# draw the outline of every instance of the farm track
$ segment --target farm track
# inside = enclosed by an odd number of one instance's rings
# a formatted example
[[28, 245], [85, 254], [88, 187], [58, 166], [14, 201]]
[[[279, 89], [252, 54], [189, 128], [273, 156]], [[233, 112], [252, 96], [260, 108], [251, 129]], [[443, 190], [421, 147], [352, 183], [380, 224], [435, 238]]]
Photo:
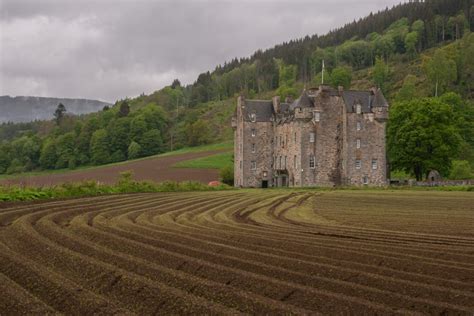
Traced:
[[[458, 235], [455, 229], [449, 230], [443, 223], [445, 216], [439, 209], [431, 213], [431, 227], [438, 227], [442, 234], [429, 228], [423, 233], [412, 229], [404, 230], [405, 221], [401, 219], [398, 230], [384, 228], [375, 216], [361, 212], [358, 219], [326, 206], [339, 193], [271, 190], [117, 195], [0, 207], [0, 313], [13, 314], [25, 313], [46, 314], [62, 313], [79, 314], [380, 314], [473, 314], [474, 310], [474, 233]], [[405, 216], [418, 220], [424, 216], [423, 211], [397, 207], [389, 198], [386, 203], [393, 208], [392, 221]], [[471, 205], [453, 214], [448, 226], [464, 225], [467, 218], [474, 222], [474, 210]], [[449, 196], [455, 208], [472, 198], [467, 194], [456, 199]], [[371, 197], [364, 197], [363, 202], [371, 205]], [[359, 224], [347, 225], [347, 219], [353, 220]], [[427, 198], [427, 203], [437, 203], [436, 199]]]

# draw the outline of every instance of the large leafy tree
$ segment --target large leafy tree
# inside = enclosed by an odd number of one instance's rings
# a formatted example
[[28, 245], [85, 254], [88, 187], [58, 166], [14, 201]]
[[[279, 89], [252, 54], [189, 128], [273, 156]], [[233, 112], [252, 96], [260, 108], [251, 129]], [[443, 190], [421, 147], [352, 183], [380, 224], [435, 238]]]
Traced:
[[435, 90], [435, 97], [442, 93], [450, 83], [456, 80], [457, 76], [457, 70], [456, 63], [452, 60], [447, 57], [443, 49], [438, 49], [432, 58], [426, 56], [423, 62], [423, 67], [427, 76], [431, 82], [434, 86]]
[[456, 124], [455, 113], [452, 106], [443, 102], [437, 98], [423, 98], [405, 102], [396, 103], [391, 107], [390, 120], [388, 126], [388, 141], [389, 155], [393, 169], [395, 169], [413, 173], [417, 180], [421, 180], [430, 170], [435, 169], [445, 175], [449, 174], [450, 167], [452, 161], [457, 155], [459, 144], [461, 139], [458, 128]]
[[108, 137], [106, 129], [99, 129], [93, 133], [91, 140], [90, 149], [90, 154], [92, 162], [96, 164], [104, 164], [110, 162], [110, 153]]
[[330, 81], [332, 86], [336, 88], [343, 85], [344, 89], [349, 89], [351, 85], [352, 77], [352, 72], [350, 68], [346, 67], [338, 67], [333, 69], [331, 73]]

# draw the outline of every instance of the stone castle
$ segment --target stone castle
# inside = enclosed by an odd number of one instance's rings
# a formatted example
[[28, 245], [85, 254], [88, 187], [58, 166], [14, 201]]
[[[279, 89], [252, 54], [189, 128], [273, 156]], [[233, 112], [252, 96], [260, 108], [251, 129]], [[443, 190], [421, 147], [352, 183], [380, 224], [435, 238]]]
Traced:
[[335, 89], [323, 85], [318, 88], [305, 90], [299, 98], [293, 102], [280, 102], [280, 97], [275, 97], [271, 100], [249, 100], [239, 97], [235, 115], [232, 120], [234, 131], [234, 179], [236, 187], [296, 187], [319, 186], [360, 185], [382, 186], [387, 184], [388, 166], [386, 155], [386, 126], [389, 106], [380, 89], [373, 89], [369, 91], [345, 91], [341, 88]]

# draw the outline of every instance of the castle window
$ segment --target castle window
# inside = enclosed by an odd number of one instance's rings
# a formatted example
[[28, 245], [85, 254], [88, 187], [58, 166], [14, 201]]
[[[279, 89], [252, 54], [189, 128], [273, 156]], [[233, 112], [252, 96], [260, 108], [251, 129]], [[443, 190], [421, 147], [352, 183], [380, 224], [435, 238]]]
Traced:
[[241, 159], [240, 164], [240, 169], [242, 169], [243, 161]]
[[284, 165], [283, 169], [286, 169], [287, 156], [284, 156]]
[[360, 131], [361, 129], [361, 122], [357, 122], [357, 131]]
[[255, 113], [251, 113], [250, 116], [250, 118], [252, 122], [256, 122], [256, 114]]
[[256, 129], [252, 129], [251, 132], [251, 136], [254, 137], [256, 136]]
[[361, 169], [361, 160], [357, 160], [356, 159], [355, 164], [356, 169]]
[[361, 141], [362, 140], [358, 139], [356, 141], [356, 148], [359, 149], [361, 148]]
[[369, 183], [368, 176], [366, 175], [364, 176], [363, 177], [362, 181], [364, 185], [368, 184]]
[[282, 156], [279, 156], [279, 169], [282, 169]]
[[361, 114], [362, 112], [361, 106], [362, 105], [358, 104], [356, 106], [356, 112], [357, 114]]
[[313, 118], [315, 122], [319, 122], [320, 120], [320, 112], [315, 111], [314, 113], [313, 111]]
[[295, 154], [294, 159], [294, 168], [296, 171], [297, 165], [297, 157]]
[[316, 133], [312, 132], [310, 134], [310, 141], [309, 139], [310, 143], [314, 143], [315, 141], [315, 134]]
[[310, 155], [309, 160], [309, 168], [311, 169], [315, 169], [315, 157], [312, 155]]
[[372, 159], [372, 169], [375, 170], [378, 168], [378, 164], [377, 159]]
[[254, 143], [252, 143], [252, 153], [255, 153], [256, 151], [256, 144]]
[[294, 141], [296, 144], [297, 138], [297, 134], [295, 131], [294, 136]]
[[256, 161], [251, 161], [251, 170], [256, 170]]

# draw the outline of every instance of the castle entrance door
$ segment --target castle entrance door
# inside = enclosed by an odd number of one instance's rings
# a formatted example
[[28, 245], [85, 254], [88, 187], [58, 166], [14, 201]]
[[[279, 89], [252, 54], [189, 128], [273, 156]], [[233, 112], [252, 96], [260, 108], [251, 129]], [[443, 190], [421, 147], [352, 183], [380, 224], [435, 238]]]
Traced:
[[282, 170], [278, 172], [277, 182], [277, 186], [280, 187], [288, 187], [288, 173], [286, 170]]
[[261, 187], [264, 188], [268, 188], [268, 180], [262, 180], [262, 184]]

